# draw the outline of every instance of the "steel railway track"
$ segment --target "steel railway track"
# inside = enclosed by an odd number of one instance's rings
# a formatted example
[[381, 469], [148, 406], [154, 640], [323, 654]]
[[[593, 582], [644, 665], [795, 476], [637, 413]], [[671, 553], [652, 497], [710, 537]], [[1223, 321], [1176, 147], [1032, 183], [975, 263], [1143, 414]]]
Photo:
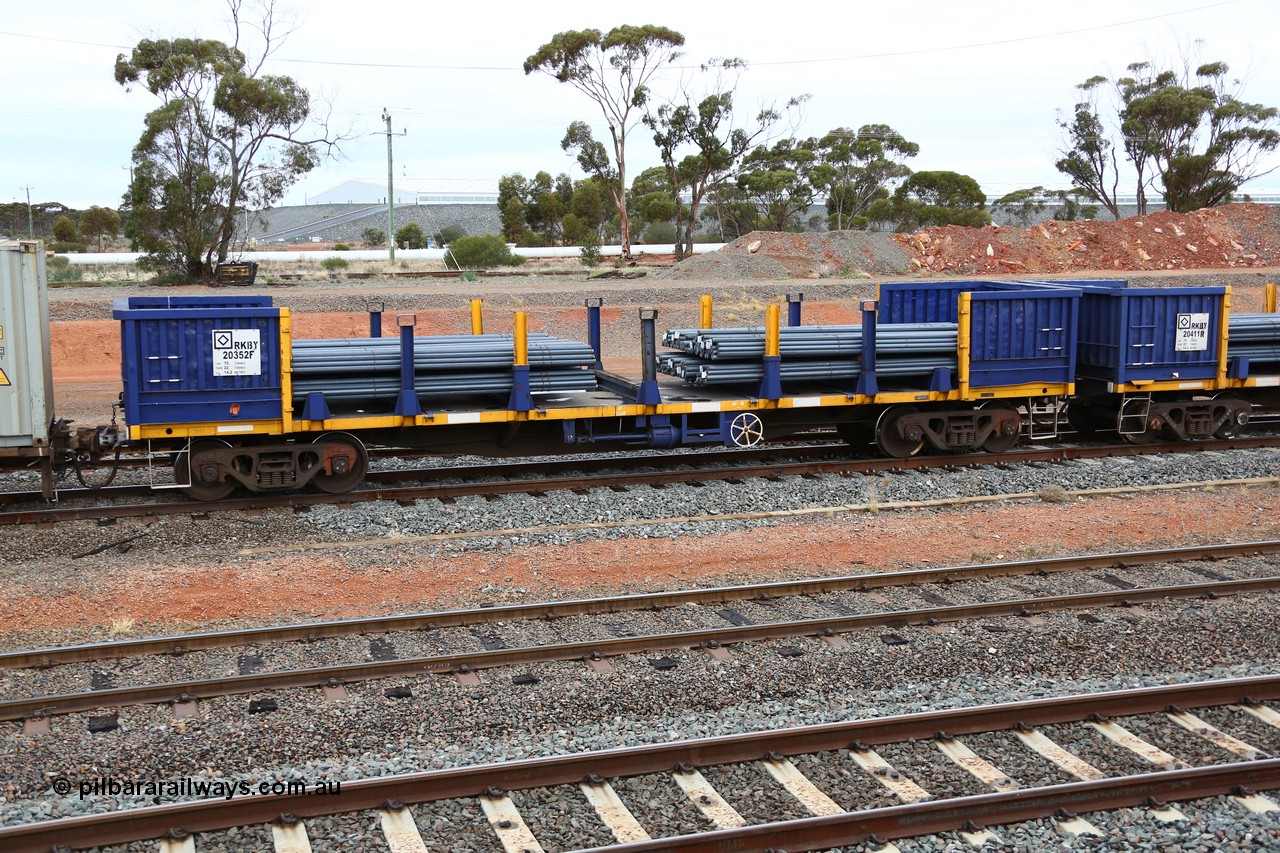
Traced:
[[[1276, 576], [984, 602], [701, 629], [355, 663], [33, 697], [0, 701], [0, 720], [42, 720], [50, 716], [147, 703], [190, 704], [202, 699], [270, 690], [324, 687], [402, 676], [452, 674], [462, 680], [475, 679], [476, 670], [556, 661], [584, 661], [596, 671], [611, 669], [608, 658], [678, 649], [702, 649], [716, 657], [729, 657], [726, 647], [750, 642], [811, 637], [844, 646], [843, 634], [866, 629], [925, 625], [989, 618], [1027, 616], [1048, 612], [1130, 606], [1145, 602], [1273, 591], [1280, 588], [1280, 576]], [[852, 590], [866, 591], [919, 584], [1105, 567], [1280, 553], [1280, 542], [1265, 542], [1064, 558], [946, 569], [930, 569], [701, 590], [690, 590], [603, 599], [545, 603], [156, 638], [91, 645], [10, 652], [0, 655], [0, 666], [9, 669], [103, 660], [142, 654], [181, 654], [202, 649], [381, 632], [444, 628], [680, 606]]]
[[[1280, 729], [1280, 714], [1263, 703], [1280, 700], [1280, 675], [1042, 699], [549, 757], [344, 782], [338, 794], [227, 797], [140, 808], [0, 828], [0, 846], [17, 853], [50, 850], [56, 843], [75, 849], [156, 839], [184, 840], [197, 833], [268, 824], [279, 851], [306, 841], [305, 819], [368, 810], [378, 811], [387, 845], [395, 852], [426, 849], [409, 805], [448, 800], [477, 799], [505, 850], [543, 850], [510, 793], [576, 785], [617, 843], [605, 848], [618, 853], [649, 851], [798, 851], [956, 831], [971, 843], [1002, 842], [1000, 824], [1053, 817], [1062, 833], [1091, 834], [1100, 832], [1078, 814], [1127, 807], [1145, 807], [1157, 821], [1182, 818], [1174, 803], [1229, 795], [1242, 810], [1280, 810], [1273, 798], [1253, 792], [1280, 788], [1280, 760], [1204, 721], [1205, 709], [1220, 709], [1231, 722], [1248, 716]], [[645, 822], [661, 823], [640, 798], [626, 802], [613, 786], [642, 777], [668, 780], [679, 787], [699, 811], [709, 831], [672, 837], [646, 828]], [[893, 767], [875, 750], [910, 741], [928, 743], [968, 773], [990, 793], [958, 796], [916, 785], [912, 766]], [[707, 780], [713, 769], [750, 764], [768, 776], [805, 818], [746, 819], [742, 791], [720, 791]], [[1151, 772], [1111, 777], [1052, 740], [1043, 730], [1051, 725], [1090, 729], [1100, 743], [1152, 768]], [[1056, 767], [1055, 776], [1075, 781], [1024, 788], [1008, 753], [988, 761], [962, 739], [998, 732]], [[832, 763], [858, 769], [891, 793], [897, 804], [879, 809], [840, 805], [845, 795], [808, 778]], [[1193, 766], [1129, 730], [1148, 716], [1174, 723], [1209, 743], [1215, 760]]]
[[[466, 477], [473, 482], [365, 488], [344, 494], [312, 493], [279, 494], [267, 493], [206, 503], [181, 499], [72, 507], [43, 506], [0, 513], [0, 526], [133, 517], [149, 519], [167, 515], [288, 508], [300, 509], [321, 504], [346, 504], [382, 500], [405, 502], [479, 495], [534, 494], [556, 491], [704, 482], [710, 480], [730, 481], [749, 478], [837, 474], [850, 475], [880, 472], [973, 466], [1060, 462], [1074, 459], [1280, 447], [1280, 436], [1267, 435], [1198, 442], [1174, 442], [1139, 445], [1044, 447], [1015, 450], [995, 455], [983, 453], [916, 457], [908, 459], [834, 459], [746, 464], [740, 450], [720, 453], [637, 457], [634, 466], [651, 467], [674, 461], [679, 470], [617, 471], [619, 459], [600, 460], [599, 468], [611, 469], [604, 473], [538, 477], [549, 468], [524, 468], [530, 477], [474, 482], [478, 469], [422, 469], [372, 474], [369, 479], [440, 479], [451, 476]], [[533, 466], [560, 465], [579, 472], [587, 465], [579, 461], [524, 463]], [[495, 465], [487, 470], [505, 475], [520, 472], [511, 465]], [[705, 465], [704, 457], [713, 464], [728, 459], [738, 464]], [[769, 451], [772, 458], [787, 454]], [[828, 455], [834, 450], [821, 448]]]

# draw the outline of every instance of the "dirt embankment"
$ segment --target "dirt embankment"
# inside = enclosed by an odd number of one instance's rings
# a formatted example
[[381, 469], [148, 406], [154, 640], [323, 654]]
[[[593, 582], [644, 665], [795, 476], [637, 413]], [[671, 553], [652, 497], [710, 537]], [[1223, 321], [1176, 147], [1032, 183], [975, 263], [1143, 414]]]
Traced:
[[868, 232], [789, 233], [756, 231], [728, 244], [719, 253], [697, 256], [677, 265], [661, 277], [675, 279], [746, 279], [870, 277], [937, 274], [956, 275], [1016, 275], [1205, 269], [1249, 269], [1280, 265], [1280, 207], [1241, 203], [1184, 214], [1161, 212], [1117, 221], [1103, 220], [1039, 223], [1026, 228], [993, 226], [978, 228], [947, 226], [903, 234]]

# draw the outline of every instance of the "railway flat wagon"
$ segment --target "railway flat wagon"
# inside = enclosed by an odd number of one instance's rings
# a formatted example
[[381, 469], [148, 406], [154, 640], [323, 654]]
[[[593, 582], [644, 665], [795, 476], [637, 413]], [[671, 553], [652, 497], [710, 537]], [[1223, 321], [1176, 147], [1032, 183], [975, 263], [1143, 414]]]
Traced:
[[[292, 336], [290, 313], [264, 297], [131, 298], [116, 305], [122, 332], [124, 403], [129, 439], [171, 459], [177, 486], [202, 499], [218, 499], [240, 485], [254, 491], [312, 485], [334, 492], [352, 489], [367, 471], [366, 443], [498, 456], [549, 452], [587, 445], [608, 449], [712, 444], [747, 446], [817, 428], [835, 428], [851, 445], [903, 458], [925, 450], [1007, 449], [1019, 440], [1025, 418], [1052, 425], [1074, 387], [1076, 289], [983, 288], [966, 284], [949, 290], [935, 285], [886, 286], [887, 311], [864, 302], [859, 323], [844, 327], [802, 326], [798, 301], [783, 327], [779, 305], [769, 306], [759, 328], [718, 330], [711, 325], [710, 299], [704, 301], [703, 326], [690, 337], [668, 330], [663, 342], [700, 338], [708, 357], [658, 352], [655, 310], [640, 309], [641, 376], [621, 376], [602, 368], [599, 299], [586, 300], [590, 344], [528, 331], [525, 315], [517, 311], [512, 334], [482, 334], [478, 304], [473, 304], [473, 336], [416, 335], [413, 315], [398, 315], [399, 337], [380, 338], [381, 315], [371, 315], [371, 338], [301, 341]], [[808, 356], [815, 341], [835, 341], [836, 350], [818, 363]], [[908, 323], [923, 310], [927, 323]], [[660, 364], [676, 377], [658, 377]]]

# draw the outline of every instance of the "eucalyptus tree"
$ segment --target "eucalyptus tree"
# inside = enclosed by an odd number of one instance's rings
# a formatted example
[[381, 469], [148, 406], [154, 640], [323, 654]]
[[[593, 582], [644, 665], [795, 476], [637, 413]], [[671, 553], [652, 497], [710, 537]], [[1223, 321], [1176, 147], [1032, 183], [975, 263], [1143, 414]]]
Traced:
[[[1221, 61], [1193, 65], [1185, 56], [1182, 70], [1160, 69], [1148, 62], [1130, 63], [1124, 75], [1112, 81], [1097, 75], [1078, 87], [1091, 96], [1077, 105], [1071, 122], [1059, 121], [1068, 138], [1056, 167], [1071, 178], [1074, 185], [1102, 203], [1118, 218], [1115, 194], [1118, 171], [1115, 152], [1121, 149], [1134, 172], [1139, 215], [1146, 213], [1148, 186], [1161, 193], [1169, 210], [1184, 212], [1228, 202], [1244, 183], [1274, 171], [1267, 158], [1280, 146], [1280, 113], [1277, 108], [1241, 100], [1242, 81], [1229, 77], [1229, 67]], [[1113, 91], [1114, 123], [1120, 142], [1114, 142], [1092, 95], [1110, 81]]]
[[819, 139], [811, 141], [810, 146], [818, 155], [818, 161], [811, 169], [810, 177], [816, 188], [825, 194], [828, 213], [828, 223], [835, 231], [850, 228], [864, 229], [869, 225], [868, 211], [875, 202], [888, 199], [895, 186], [912, 173], [904, 161], [919, 154], [919, 145], [909, 141], [887, 124], [866, 124], [855, 131], [843, 127], [832, 130]]
[[[151, 266], [194, 278], [208, 274], [216, 263], [227, 259], [243, 210], [275, 204], [295, 181], [319, 163], [321, 154], [337, 145], [322, 125], [311, 132], [312, 96], [291, 77], [265, 74], [264, 63], [288, 34], [279, 32], [271, 0], [259, 7], [261, 18], [251, 23], [244, 20], [241, 0], [229, 0], [234, 36], [232, 43], [200, 38], [143, 39], [127, 57], [121, 53], [115, 62], [114, 79], [128, 90], [139, 85], [160, 100], [160, 106], [146, 115], [144, 131], [132, 154], [132, 178], [125, 201], [129, 212], [124, 232], [146, 252]], [[262, 43], [261, 54], [252, 62], [239, 45], [246, 30], [256, 31]]]
[[694, 230], [699, 220], [700, 209], [709, 192], [734, 178], [745, 157], [763, 143], [772, 129], [787, 116], [794, 116], [809, 96], [791, 97], [781, 109], [774, 106], [763, 106], [747, 122], [742, 122], [734, 113], [734, 92], [739, 74], [747, 67], [741, 58], [714, 59], [699, 67], [703, 75], [712, 75], [710, 85], [701, 97], [692, 93], [692, 84], [681, 85], [679, 98], [660, 105], [643, 119], [654, 134], [654, 140], [668, 174], [671, 193], [676, 203], [676, 259], [692, 255]]
[[572, 121], [561, 143], [566, 152], [575, 153], [578, 164], [586, 174], [599, 180], [609, 191], [619, 216], [622, 254], [629, 257], [631, 244], [627, 205], [626, 143], [628, 135], [640, 121], [650, 96], [650, 84], [657, 75], [681, 56], [679, 49], [684, 43], [683, 35], [669, 28], [651, 25], [637, 26], [623, 25], [604, 33], [595, 29], [560, 32], [526, 59], [523, 66], [525, 73], [543, 72], [587, 95], [600, 109], [610, 134], [611, 150], [595, 139], [590, 124], [582, 121]]

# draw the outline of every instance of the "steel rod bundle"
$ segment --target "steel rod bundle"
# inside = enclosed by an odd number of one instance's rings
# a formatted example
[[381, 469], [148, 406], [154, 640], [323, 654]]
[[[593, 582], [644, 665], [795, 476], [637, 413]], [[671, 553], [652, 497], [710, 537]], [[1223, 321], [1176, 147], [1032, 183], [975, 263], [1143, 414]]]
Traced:
[[[305, 398], [311, 392], [322, 392], [328, 402], [351, 402], [395, 399], [400, 391], [400, 377], [371, 375], [357, 378], [315, 377], [293, 382], [294, 400]], [[508, 394], [513, 386], [513, 374], [509, 371], [415, 374], [415, 391], [419, 397], [436, 399], [484, 394]], [[592, 390], [596, 387], [594, 374], [576, 369], [554, 369], [543, 371], [531, 371], [529, 382], [532, 393]]]
[[[398, 373], [400, 366], [400, 348], [398, 339], [388, 338], [361, 339], [307, 340], [295, 341], [293, 345], [293, 372], [298, 375], [333, 373]], [[414, 345], [415, 372], [496, 368], [509, 367], [513, 362], [514, 342], [510, 335], [477, 335], [415, 338]], [[528, 356], [531, 369], [558, 367], [590, 368], [594, 361], [593, 351], [586, 344], [542, 335], [529, 335]]]
[[[662, 337], [664, 345], [680, 352], [663, 352], [658, 357], [658, 371], [684, 379], [696, 385], [747, 384], [761, 381], [764, 375], [765, 329], [760, 327], [668, 330]], [[861, 372], [862, 328], [856, 325], [782, 327], [779, 331], [780, 381], [794, 383], [857, 379]], [[920, 323], [912, 324], [884, 324], [876, 327], [876, 375], [888, 377], [927, 376], [938, 368], [957, 369], [958, 325], [951, 323]]]
[[[846, 360], [808, 360], [788, 362], [784, 359], [779, 366], [782, 382], [841, 380], [855, 379], [862, 373], [859, 362]], [[760, 382], [764, 375], [763, 364], [746, 362], [738, 363], [712, 362], [698, 366], [696, 378], [691, 380], [696, 386]], [[890, 359], [877, 364], [877, 376], [890, 377], [925, 375], [940, 367], [956, 369], [956, 362], [954, 358], [948, 363], [933, 357]]]
[[[296, 400], [315, 392], [323, 393], [327, 401], [350, 403], [395, 399], [401, 390], [401, 343], [399, 337], [294, 340], [292, 347], [293, 394]], [[511, 334], [419, 336], [413, 339], [415, 389], [418, 396], [438, 399], [486, 394], [510, 394], [514, 385], [515, 340]], [[594, 354], [589, 345], [540, 333], [528, 334], [529, 389], [532, 393], [595, 389]]]
[[1260, 313], [1230, 315], [1228, 322], [1229, 343], [1227, 357], [1246, 357], [1255, 362], [1269, 363], [1280, 362], [1280, 314]]

